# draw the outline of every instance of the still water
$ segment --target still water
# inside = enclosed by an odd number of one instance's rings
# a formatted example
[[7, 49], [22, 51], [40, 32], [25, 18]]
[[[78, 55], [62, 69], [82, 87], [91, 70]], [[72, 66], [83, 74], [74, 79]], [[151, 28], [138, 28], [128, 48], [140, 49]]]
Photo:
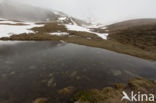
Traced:
[[53, 41], [0, 41], [0, 103], [31, 103], [35, 98], [44, 97], [48, 98], [50, 103], [63, 103], [67, 99], [59, 94], [58, 95], [58, 91], [63, 88], [72, 87], [76, 90], [88, 89], [95, 88], [101, 89], [106, 86], [110, 86], [117, 82], [127, 82], [129, 79], [137, 77], [142, 77], [150, 79], [156, 80], [156, 61], [150, 61], [122, 54], [117, 53], [103, 49], [96, 48], [67, 43], [64, 43]]

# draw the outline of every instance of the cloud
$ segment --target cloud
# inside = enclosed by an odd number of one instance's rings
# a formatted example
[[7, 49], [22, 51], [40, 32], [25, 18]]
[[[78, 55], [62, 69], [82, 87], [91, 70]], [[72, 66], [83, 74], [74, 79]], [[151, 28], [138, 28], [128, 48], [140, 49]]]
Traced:
[[[86, 20], [92, 19], [103, 23], [110, 23], [123, 20], [137, 18], [156, 18], [156, 14], [155, 12], [156, 8], [155, 3], [156, 5], [156, 0], [24, 0], [26, 1], [22, 1], [22, 3], [26, 3], [32, 5], [38, 6], [40, 7], [52, 9], [59, 10], [68, 14], [75, 17]], [[11, 0], [20, 2], [22, 0]]]

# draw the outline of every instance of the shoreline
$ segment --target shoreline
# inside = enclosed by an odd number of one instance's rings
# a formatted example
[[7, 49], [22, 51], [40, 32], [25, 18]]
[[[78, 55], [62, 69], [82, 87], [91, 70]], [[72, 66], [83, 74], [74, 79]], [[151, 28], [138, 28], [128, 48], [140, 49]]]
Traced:
[[62, 40], [68, 43], [72, 43], [82, 45], [93, 47], [100, 48], [112, 51], [123, 54], [127, 54], [128, 55], [137, 57], [142, 59], [151, 60], [155, 61], [156, 59], [156, 53], [155, 53], [151, 51], [146, 51], [138, 48], [131, 45], [128, 45], [122, 44], [116, 41], [110, 40], [93, 39], [88, 39], [81, 37], [76, 37], [60, 36], [53, 36], [46, 34], [41, 35], [39, 34], [23, 34], [19, 35], [14, 35], [10, 37], [0, 38], [0, 40], [5, 41], [53, 41], [51, 40], [55, 41], [59, 41]]

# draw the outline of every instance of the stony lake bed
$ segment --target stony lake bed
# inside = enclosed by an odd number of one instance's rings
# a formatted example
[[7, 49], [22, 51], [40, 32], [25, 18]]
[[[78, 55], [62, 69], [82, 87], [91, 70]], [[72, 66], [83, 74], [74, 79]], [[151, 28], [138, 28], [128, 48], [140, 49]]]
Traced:
[[[70, 102], [71, 95], [65, 95], [67, 94], [74, 93], [81, 90], [94, 89], [101, 89], [108, 86], [112, 87], [116, 83], [127, 83], [129, 79], [138, 78], [146, 78], [152, 80], [156, 80], [156, 62], [154, 61], [146, 60], [131, 56], [114, 52], [108, 50], [79, 45], [75, 44], [56, 41], [0, 41], [0, 99], [0, 103], [32, 103], [36, 98], [40, 98], [44, 101], [45, 100], [41, 98], [48, 98], [48, 103], [63, 103]], [[39, 101], [34, 103], [40, 103]]]

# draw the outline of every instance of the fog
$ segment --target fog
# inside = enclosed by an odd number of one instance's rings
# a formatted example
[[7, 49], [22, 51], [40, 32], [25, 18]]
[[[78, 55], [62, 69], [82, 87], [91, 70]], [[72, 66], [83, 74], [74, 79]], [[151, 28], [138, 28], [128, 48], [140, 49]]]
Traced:
[[[10, 0], [12, 1], [23, 2], [21, 3], [29, 4], [34, 6], [38, 6], [44, 8], [52, 9], [61, 11], [67, 13], [67, 14], [77, 18], [89, 21], [102, 23], [106, 24], [129, 19], [142, 18], [156, 18], [156, 0], [23, 0], [25, 1], [17, 0]], [[1, 1], [3, 0], [0, 0]]]

